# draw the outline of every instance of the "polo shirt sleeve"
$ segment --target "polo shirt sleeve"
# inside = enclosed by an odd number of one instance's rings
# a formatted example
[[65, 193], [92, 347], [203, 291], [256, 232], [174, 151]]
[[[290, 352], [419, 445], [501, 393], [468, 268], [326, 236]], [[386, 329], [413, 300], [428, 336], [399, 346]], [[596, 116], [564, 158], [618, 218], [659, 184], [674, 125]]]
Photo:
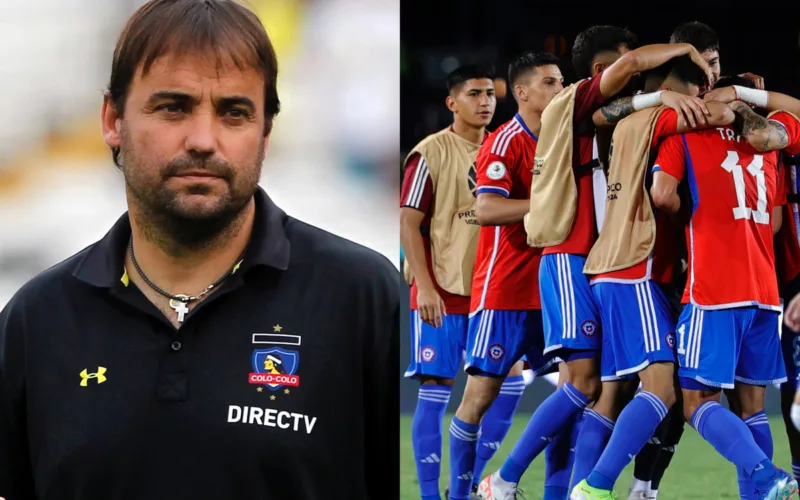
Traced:
[[365, 380], [365, 428], [367, 448], [365, 458], [367, 499], [388, 498], [386, 493], [399, 491], [399, 433], [396, 416], [400, 413], [398, 375], [400, 371], [399, 357], [400, 335], [400, 298], [407, 288], [396, 268], [383, 257], [374, 270], [372, 301], [373, 313], [367, 316], [372, 318], [366, 325], [365, 342], [367, 369]]
[[0, 496], [12, 500], [35, 500], [34, 486], [27, 440], [24, 385], [25, 357], [24, 311], [17, 295], [0, 314]]

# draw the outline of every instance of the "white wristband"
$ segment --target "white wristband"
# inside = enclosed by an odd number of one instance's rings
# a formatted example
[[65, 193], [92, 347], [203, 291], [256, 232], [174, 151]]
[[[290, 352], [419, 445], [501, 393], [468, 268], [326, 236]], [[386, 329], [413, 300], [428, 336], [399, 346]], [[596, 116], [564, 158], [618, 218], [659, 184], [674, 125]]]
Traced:
[[632, 98], [632, 105], [634, 110], [636, 111], [661, 105], [662, 101], [661, 95], [663, 91], [659, 91], [650, 93], [637, 95]]
[[733, 87], [736, 93], [738, 99], [749, 104], [761, 107], [767, 107], [769, 96], [768, 92], [764, 90], [752, 89], [746, 87], [734, 85]]

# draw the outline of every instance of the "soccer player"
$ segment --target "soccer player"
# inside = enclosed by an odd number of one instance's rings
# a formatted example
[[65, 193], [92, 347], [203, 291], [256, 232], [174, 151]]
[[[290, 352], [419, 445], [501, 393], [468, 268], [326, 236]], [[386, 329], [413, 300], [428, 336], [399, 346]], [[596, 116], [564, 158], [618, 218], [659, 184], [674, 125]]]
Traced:
[[[568, 364], [569, 380], [540, 405], [502, 468], [482, 481], [478, 493], [487, 499], [503, 500], [515, 498], [516, 486], [524, 472], [536, 456], [573, 421], [591, 402], [596, 400], [600, 389], [598, 358], [600, 346], [599, 316], [587, 279], [583, 274], [584, 261], [596, 237], [592, 189], [592, 170], [584, 166], [593, 164], [594, 127], [592, 121], [593, 113], [627, 86], [633, 75], [661, 65], [674, 57], [687, 55], [711, 77], [709, 68], [692, 45], [665, 44], [651, 45], [631, 50], [636, 37], [627, 30], [610, 26], [594, 26], [579, 34], [573, 46], [573, 63], [580, 80], [566, 95], [574, 100], [572, 117], [555, 116], [550, 123], [546, 118], [558, 99], [551, 102], [542, 122], [542, 138], [549, 133], [551, 144], [555, 142], [564, 119], [571, 120], [574, 143], [572, 154], [578, 193], [577, 207], [569, 207], [576, 214], [564, 242], [543, 249], [539, 279], [546, 347], [546, 353], [558, 356]], [[528, 220], [551, 221], [555, 214], [564, 210], [561, 200], [537, 199], [532, 192], [530, 203], [542, 206], [542, 213], [528, 213]], [[653, 106], [663, 103], [660, 95], [648, 95], [637, 101], [637, 106]], [[533, 179], [532, 186], [545, 181]], [[526, 223], [526, 233], [531, 236]]]
[[758, 104], [768, 111], [783, 110], [771, 115], [768, 122], [740, 104], [733, 104], [740, 107], [743, 117], [748, 118], [744, 122], [743, 138], [760, 151], [782, 150], [782, 160], [786, 190], [787, 202], [783, 216], [787, 223], [782, 225], [778, 240], [781, 260], [778, 266], [781, 272], [779, 276], [783, 289], [782, 295], [787, 305], [784, 317], [786, 326], [783, 330], [782, 341], [784, 360], [788, 380], [781, 387], [782, 410], [790, 446], [793, 474], [800, 482], [800, 392], [795, 393], [800, 381], [800, 337], [796, 314], [800, 305], [796, 295], [800, 292], [800, 240], [797, 229], [800, 219], [797, 166], [800, 162], [800, 124], [797, 118], [800, 114], [800, 101], [784, 94], [748, 89], [740, 87], [734, 87], [714, 92], [722, 99], [737, 99]]
[[[614, 483], [632, 456], [639, 452], [668, 413], [676, 398], [674, 387], [675, 343], [675, 323], [671, 305], [662, 289], [672, 284], [677, 229], [667, 214], [655, 211], [654, 216], [655, 241], [649, 254], [643, 254], [636, 264], [628, 265], [636, 256], [636, 248], [648, 247], [650, 235], [640, 217], [631, 217], [631, 213], [644, 214], [651, 211], [649, 198], [641, 192], [652, 182], [643, 167], [650, 163], [648, 150], [653, 149], [665, 138], [692, 128], [681, 115], [670, 109], [641, 111], [622, 121], [614, 130], [615, 156], [610, 165], [605, 225], [588, 257], [585, 271], [592, 276], [591, 286], [601, 312], [604, 345], [601, 376], [606, 380], [613, 376], [623, 379], [638, 376], [644, 387], [620, 414], [605, 450], [588, 478], [576, 478], [580, 483], [573, 489], [572, 499], [611, 499]], [[703, 71], [684, 55], [646, 73], [645, 91], [670, 90], [697, 97], [705, 81]], [[711, 114], [701, 128], [726, 125], [733, 122], [734, 114], [726, 104], [707, 103]], [[644, 135], [651, 143], [635, 150], [636, 138]], [[622, 240], [617, 236], [621, 233], [630, 236]]]
[[[685, 420], [724, 457], [743, 470], [753, 484], [752, 498], [789, 499], [797, 490], [797, 481], [771, 463], [772, 441], [768, 426], [748, 426], [740, 417], [763, 416], [765, 386], [786, 381], [777, 331], [778, 314], [780, 309], [774, 261], [772, 212], [779, 185], [776, 153], [761, 154], [741, 137], [734, 128], [727, 126], [711, 130], [697, 131], [669, 138], [661, 145], [654, 170], [654, 182], [651, 191], [655, 205], [674, 214], [683, 206], [677, 190], [678, 184], [686, 176], [691, 198], [684, 208], [690, 215], [687, 231], [689, 246], [689, 278], [682, 301], [686, 304], [679, 319], [677, 331], [678, 373], [683, 395]], [[721, 389], [733, 389], [736, 393], [739, 417], [719, 404]], [[739, 113], [745, 104], [739, 103], [733, 109]]]
[[[633, 479], [629, 492], [629, 500], [656, 499], [661, 480], [671, 461], [684, 430], [684, 422], [682, 416], [682, 409], [676, 405], [657, 430], [653, 438], [645, 446], [636, 458]], [[675, 28], [670, 39], [670, 43], [688, 43], [694, 46], [708, 64], [714, 76], [713, 86], [717, 85], [721, 78], [720, 43], [716, 32], [709, 26], [701, 22], [694, 21], [682, 24]], [[751, 73], [745, 73], [740, 76], [759, 88], [764, 88], [764, 78]], [[677, 277], [685, 283], [685, 275]]]
[[[709, 26], [701, 22], [694, 21], [679, 25], [673, 32], [670, 39], [670, 43], [688, 43], [694, 46], [708, 64], [714, 76], [714, 81], [710, 83], [714, 86], [721, 77], [720, 55], [719, 50], [720, 44], [719, 39], [715, 31]], [[764, 78], [749, 72], [737, 76], [739, 76], [751, 81], [757, 89], [764, 89]]]
[[[456, 69], [448, 76], [446, 105], [453, 114], [453, 125], [428, 137], [415, 147], [407, 159], [401, 197], [401, 242], [406, 254], [408, 267], [413, 279], [411, 287], [411, 362], [404, 376], [420, 379], [419, 397], [412, 424], [412, 439], [422, 500], [440, 500], [439, 485], [442, 439], [442, 423], [455, 377], [462, 363], [467, 334], [467, 316], [469, 312], [471, 276], [458, 276], [462, 269], [472, 269], [479, 224], [474, 214], [474, 164], [480, 145], [487, 135], [485, 127], [491, 122], [496, 105], [492, 71], [487, 68], [468, 66]], [[440, 228], [434, 233], [436, 223]]]
[[[482, 459], [473, 467], [475, 452], [475, 437], [480, 430], [484, 436], [492, 424], [486, 411], [490, 404], [508, 407], [509, 420], [520, 397], [510, 400], [504, 393], [508, 384], [524, 387], [522, 377], [509, 377], [503, 382], [511, 367], [525, 354], [536, 376], [556, 369], [555, 360], [543, 354], [544, 342], [537, 280], [541, 250], [528, 246], [522, 217], [528, 212], [533, 160], [543, 111], [552, 98], [563, 89], [563, 77], [557, 64], [559, 59], [552, 54], [524, 52], [509, 65], [509, 85], [518, 104], [518, 113], [489, 137], [482, 147], [477, 160], [477, 198], [476, 213], [481, 226], [473, 283], [466, 364], [468, 379], [463, 398], [451, 425], [451, 499], [467, 498], [470, 484], [478, 485], [487, 460]], [[547, 449], [554, 449], [552, 466], [548, 467], [548, 481], [558, 483], [550, 487], [563, 489], [560, 499], [565, 496], [571, 469], [567, 464], [571, 446], [567, 437]], [[558, 498], [550, 495], [545, 488], [545, 499]], [[479, 447], [477, 452], [479, 457], [485, 452]], [[568, 469], [559, 476], [556, 471]]]

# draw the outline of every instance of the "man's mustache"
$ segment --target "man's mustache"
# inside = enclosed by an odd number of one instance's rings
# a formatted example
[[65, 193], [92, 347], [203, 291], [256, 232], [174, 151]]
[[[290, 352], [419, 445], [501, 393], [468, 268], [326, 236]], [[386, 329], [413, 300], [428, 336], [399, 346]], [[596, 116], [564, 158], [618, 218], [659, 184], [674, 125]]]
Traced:
[[190, 172], [204, 172], [212, 176], [219, 177], [228, 180], [233, 179], [233, 169], [227, 162], [211, 159], [200, 160], [189, 158], [184, 158], [169, 162], [164, 170], [164, 177], [171, 177], [184, 175]]

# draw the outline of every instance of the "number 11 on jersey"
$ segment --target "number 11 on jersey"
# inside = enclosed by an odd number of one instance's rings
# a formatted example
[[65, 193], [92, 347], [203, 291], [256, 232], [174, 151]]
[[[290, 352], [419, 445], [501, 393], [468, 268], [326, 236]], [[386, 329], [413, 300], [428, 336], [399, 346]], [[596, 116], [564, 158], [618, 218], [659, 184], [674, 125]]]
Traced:
[[733, 178], [737, 201], [737, 206], [733, 208], [734, 219], [752, 219], [755, 223], [764, 224], [770, 224], [770, 215], [767, 211], [767, 194], [765, 174], [763, 170], [763, 155], [753, 155], [753, 159], [746, 169], [748, 173], [755, 178], [757, 190], [757, 201], [755, 211], [746, 205], [746, 188], [743, 169], [739, 162], [740, 158], [736, 151], [728, 151], [727, 156], [721, 165], [723, 169], [732, 174]]

